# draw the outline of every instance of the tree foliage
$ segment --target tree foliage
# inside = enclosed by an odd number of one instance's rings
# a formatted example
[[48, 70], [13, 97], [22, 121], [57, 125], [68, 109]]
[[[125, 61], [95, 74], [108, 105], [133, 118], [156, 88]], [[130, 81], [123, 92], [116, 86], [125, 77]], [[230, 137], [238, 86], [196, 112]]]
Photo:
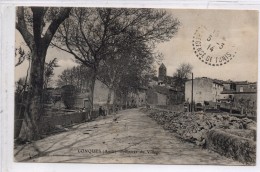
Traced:
[[[147, 48], [145, 44], [136, 43], [131, 45], [128, 44], [128, 49], [125, 49], [125, 51], [122, 51], [122, 54], [118, 54], [109, 58], [105, 61], [100, 64], [100, 70], [98, 74], [98, 78], [109, 88], [116, 92], [117, 94], [122, 96], [120, 97], [124, 97], [130, 93], [136, 93], [142, 88], [147, 86], [150, 78], [155, 74], [155, 70], [153, 70], [153, 65], [156, 54], [154, 54]], [[109, 101], [109, 96], [108, 99]]]

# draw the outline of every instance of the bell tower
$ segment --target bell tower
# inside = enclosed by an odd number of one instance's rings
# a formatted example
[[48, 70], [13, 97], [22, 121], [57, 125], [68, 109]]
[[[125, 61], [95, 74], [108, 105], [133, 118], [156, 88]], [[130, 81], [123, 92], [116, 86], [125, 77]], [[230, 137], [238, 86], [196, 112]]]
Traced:
[[166, 76], [167, 70], [164, 64], [162, 63], [159, 68], [158, 76], [158, 80], [160, 81], [164, 81], [164, 80]]

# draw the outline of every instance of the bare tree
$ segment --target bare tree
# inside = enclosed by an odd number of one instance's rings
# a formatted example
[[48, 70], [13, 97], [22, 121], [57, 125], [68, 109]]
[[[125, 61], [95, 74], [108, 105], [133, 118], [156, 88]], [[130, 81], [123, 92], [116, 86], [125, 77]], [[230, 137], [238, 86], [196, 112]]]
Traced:
[[69, 69], [65, 69], [58, 77], [57, 84], [58, 87], [61, 87], [67, 85], [71, 85], [75, 86], [77, 92], [82, 92], [87, 89], [85, 85], [84, 84], [90, 74], [91, 71], [87, 67], [83, 65], [78, 65], [80, 66], [76, 66]]
[[182, 63], [177, 69], [173, 76], [174, 76], [176, 80], [175, 82], [175, 86], [183, 90], [184, 90], [185, 84], [185, 83], [189, 78], [192, 72], [193, 67], [191, 67], [193, 66], [187, 63]]
[[55, 33], [59, 26], [65, 19], [69, 17], [70, 12], [71, 8], [59, 8], [37, 7], [17, 7], [16, 25], [16, 29], [20, 32], [24, 40], [29, 48], [31, 52], [31, 66], [30, 75], [29, 90], [27, 101], [27, 105], [25, 114], [21, 130], [19, 136], [19, 140], [25, 141], [26, 140], [35, 140], [40, 138], [39, 128], [38, 128], [41, 115], [42, 111], [42, 94], [44, 79], [44, 69], [45, 61], [47, 50], [52, 39]]
[[175, 76], [179, 78], [186, 79], [188, 79], [189, 78], [191, 73], [192, 73], [192, 68], [193, 68], [190, 64], [186, 63], [182, 63], [177, 69], [174, 75]]
[[87, 82], [87, 86], [89, 89], [89, 98], [92, 108], [93, 106], [93, 94], [95, 81], [98, 73], [101, 61], [105, 61], [109, 58], [121, 54], [119, 48], [121, 44], [130, 44], [134, 42], [141, 42], [153, 47], [156, 43], [169, 40], [178, 31], [179, 21], [169, 14], [162, 10], [146, 9], [141, 9], [99, 8], [75, 8], [72, 13], [72, 17], [66, 20], [57, 31], [56, 38], [59, 44], [53, 43], [54, 46], [71, 54], [80, 62], [90, 68], [92, 71], [90, 78]]

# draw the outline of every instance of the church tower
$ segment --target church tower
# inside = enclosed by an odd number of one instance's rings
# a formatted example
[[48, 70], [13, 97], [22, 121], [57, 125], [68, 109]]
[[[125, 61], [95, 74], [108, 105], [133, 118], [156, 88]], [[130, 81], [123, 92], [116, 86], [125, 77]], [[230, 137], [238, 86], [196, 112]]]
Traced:
[[159, 68], [158, 76], [158, 80], [160, 81], [164, 81], [166, 76], [167, 70], [164, 64], [162, 63]]

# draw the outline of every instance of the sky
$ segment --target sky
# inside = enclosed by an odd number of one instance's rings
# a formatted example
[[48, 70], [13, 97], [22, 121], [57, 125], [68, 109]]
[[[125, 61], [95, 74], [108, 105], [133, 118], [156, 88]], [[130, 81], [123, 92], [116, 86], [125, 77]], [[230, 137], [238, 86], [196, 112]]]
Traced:
[[[234, 11], [222, 10], [169, 10], [173, 15], [174, 17], [178, 18], [181, 23], [181, 26], [176, 36], [168, 42], [163, 43], [158, 46], [158, 50], [164, 54], [164, 59], [163, 63], [167, 66], [167, 75], [172, 76], [178, 66], [182, 63], [190, 63], [193, 67], [194, 78], [203, 76], [226, 80], [230, 79], [233, 80], [240, 80], [257, 81], [258, 50], [258, 13], [254, 11], [240, 11], [232, 10]], [[193, 51], [192, 42], [193, 36], [196, 30], [200, 26], [206, 27], [209, 32], [215, 30], [219, 31], [219, 35], [225, 38], [227, 42], [229, 42], [234, 45], [237, 52], [236, 56], [228, 63], [222, 66], [210, 66], [202, 62], [198, 59]]]
[[[162, 53], [164, 57], [163, 62], [167, 69], [167, 75], [171, 77], [181, 63], [190, 63], [193, 67], [194, 77], [207, 77], [225, 80], [231, 79], [237, 81], [248, 81], [253, 82], [257, 81], [258, 57], [258, 15], [257, 11], [221, 10], [201, 10], [167, 9], [167, 11], [180, 21], [181, 25], [176, 35], [169, 41], [158, 44], [156, 50]], [[235, 57], [229, 62], [221, 66], [210, 66], [200, 61], [196, 56], [193, 50], [192, 42], [195, 31], [201, 26], [206, 27], [205, 38], [214, 31], [217, 31], [219, 38], [225, 40], [229, 45], [233, 45], [233, 47], [227, 47], [227, 51], [236, 51]], [[71, 55], [55, 48], [50, 47], [47, 52], [46, 61], [47, 62], [54, 58], [58, 59], [59, 67], [54, 70], [55, 75], [53, 79], [55, 80], [61, 73], [64, 69], [73, 67], [77, 64]], [[26, 75], [26, 71], [29, 63], [25, 61], [25, 62], [15, 68], [15, 81]], [[16, 46], [22, 45], [25, 48], [25, 44], [20, 33], [16, 30]]]

